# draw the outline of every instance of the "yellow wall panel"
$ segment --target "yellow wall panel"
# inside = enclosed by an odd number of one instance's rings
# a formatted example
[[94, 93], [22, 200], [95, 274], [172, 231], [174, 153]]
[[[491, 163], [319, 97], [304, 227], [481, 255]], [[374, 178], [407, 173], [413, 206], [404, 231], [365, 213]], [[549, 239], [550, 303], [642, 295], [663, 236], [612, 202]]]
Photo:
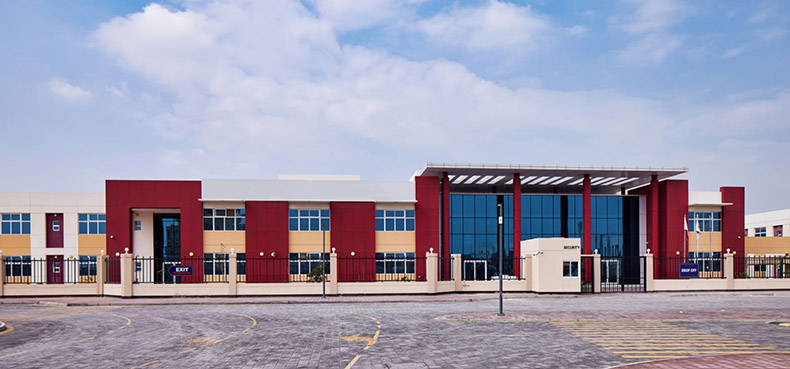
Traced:
[[0, 248], [3, 256], [22, 256], [31, 254], [31, 248], [30, 235], [0, 235]]
[[[713, 252], [721, 252], [721, 232], [712, 232], [712, 236], [710, 232], [701, 232], [698, 244], [700, 253], [705, 252], [709, 252], [709, 248]], [[696, 233], [692, 231], [693, 232], [688, 232], [688, 252], [696, 252], [697, 242], [696, 237]]]
[[[322, 250], [322, 232], [318, 231], [291, 231], [289, 234], [289, 252], [294, 253], [320, 253]], [[326, 231], [326, 252], [331, 253], [331, 246], [330, 239], [331, 231]]]
[[754, 254], [755, 256], [759, 256], [767, 254], [790, 254], [790, 237], [746, 237], [745, 242], [745, 254]]
[[[376, 244], [376, 252], [415, 252], [415, 232], [411, 231], [396, 231], [394, 232], [380, 231], [375, 232]], [[438, 252], [438, 249], [433, 251]]]
[[106, 253], [106, 235], [100, 235], [80, 234], [78, 237], [78, 245], [79, 255], [99, 255], [101, 250], [104, 250]]
[[203, 240], [204, 245], [203, 248], [204, 253], [230, 253], [230, 249], [233, 248], [236, 253], [246, 253], [246, 233], [243, 231], [204, 231]]

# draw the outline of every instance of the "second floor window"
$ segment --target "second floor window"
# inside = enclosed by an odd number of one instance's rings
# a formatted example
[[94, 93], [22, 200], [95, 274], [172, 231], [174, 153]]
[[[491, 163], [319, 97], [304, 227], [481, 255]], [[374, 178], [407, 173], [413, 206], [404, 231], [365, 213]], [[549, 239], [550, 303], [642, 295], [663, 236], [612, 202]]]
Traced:
[[376, 231], [415, 231], [415, 223], [414, 210], [376, 210], [375, 214], [376, 216]]
[[203, 211], [204, 231], [244, 231], [246, 227], [246, 216], [245, 209], [204, 209]]
[[78, 214], [79, 234], [106, 234], [106, 218], [105, 214], [84, 214], [80, 213], [82, 214]]
[[329, 231], [330, 229], [330, 214], [329, 209], [289, 209], [289, 231], [321, 231], [323, 225], [323, 229]]
[[30, 234], [30, 213], [13, 213], [9, 214], [5, 213], [0, 215], [0, 234], [6, 235], [17, 234]]
[[755, 237], [766, 237], [766, 227], [758, 227], [756, 228], [755, 229]]

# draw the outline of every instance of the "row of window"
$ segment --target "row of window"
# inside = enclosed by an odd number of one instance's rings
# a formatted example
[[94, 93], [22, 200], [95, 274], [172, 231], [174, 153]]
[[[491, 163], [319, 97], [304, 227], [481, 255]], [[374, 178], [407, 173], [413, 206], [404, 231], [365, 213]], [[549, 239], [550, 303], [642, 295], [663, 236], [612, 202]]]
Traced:
[[289, 231], [313, 231], [330, 230], [330, 220], [329, 209], [289, 209]]
[[[6, 277], [30, 277], [32, 274], [32, 265], [30, 256], [5, 256], [5, 273]], [[97, 257], [81, 255], [78, 259], [79, 276], [97, 276]]]
[[204, 231], [244, 231], [246, 227], [246, 218], [245, 209], [203, 209], [203, 227]]
[[415, 231], [415, 215], [414, 210], [376, 210], [375, 215], [375, 231]]
[[[6, 235], [13, 234], [30, 234], [31, 228], [31, 221], [29, 213], [5, 213], [0, 216], [0, 234]], [[78, 216], [78, 230], [79, 234], [106, 234], [106, 218], [105, 214], [94, 214], [80, 213]], [[60, 231], [61, 225], [59, 221], [54, 221], [52, 226], [54, 231]]]
[[[755, 228], [754, 229], [754, 237], [767, 237], [767, 227], [757, 227]], [[773, 227], [773, 236], [776, 237], [783, 237], [783, 226], [781, 225], [776, 225], [774, 226]], [[744, 235], [748, 237], [748, 229], [745, 229]]]
[[[409, 273], [415, 273], [415, 253], [376, 253], [376, 274]], [[289, 274], [294, 275], [306, 275], [323, 263], [329, 268], [329, 253], [289, 253]], [[225, 275], [229, 274], [228, 264], [229, 258], [228, 253], [204, 253], [204, 275]], [[246, 274], [246, 256], [243, 252], [237, 255], [237, 274]]]
[[697, 228], [697, 224], [701, 232], [721, 232], [721, 212], [688, 212], [688, 229], [694, 232]]

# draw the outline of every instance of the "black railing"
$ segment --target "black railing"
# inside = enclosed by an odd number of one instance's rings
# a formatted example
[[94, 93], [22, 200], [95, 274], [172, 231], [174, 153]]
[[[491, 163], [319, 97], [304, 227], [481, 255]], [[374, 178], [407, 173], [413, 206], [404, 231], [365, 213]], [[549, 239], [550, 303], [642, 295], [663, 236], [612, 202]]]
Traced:
[[290, 282], [290, 262], [289, 258], [275, 257], [247, 257], [244, 264], [244, 273], [238, 273], [237, 277], [237, 281], [249, 283], [276, 282]]
[[[499, 280], [499, 262], [497, 258], [478, 259], [476, 258], [462, 258], [461, 262], [462, 274], [462, 280], [476, 280], [480, 281], [489, 280]], [[524, 280], [525, 278], [523, 271], [517, 276], [514, 266], [517, 262], [520, 270], [523, 263], [521, 258], [508, 257], [503, 259], [503, 267], [504, 271], [503, 280]]]
[[790, 256], [735, 256], [733, 261], [734, 267], [734, 278], [743, 279], [783, 279], [790, 278]]
[[108, 284], [119, 284], [121, 280], [121, 259], [116, 257], [117, 258], [107, 258], [105, 262], [104, 281]]
[[224, 276], [224, 280], [214, 280], [216, 276], [206, 279], [204, 275], [204, 259], [199, 257], [192, 257], [176, 259], [170, 258], [140, 257], [134, 257], [132, 260], [132, 266], [135, 283], [171, 284], [216, 282], [227, 282], [227, 275]]
[[645, 274], [646, 270], [646, 258], [643, 256], [601, 256], [601, 292], [646, 292]]
[[453, 256], [446, 257], [440, 256], [438, 258], [438, 279], [441, 281], [449, 281], [453, 280], [453, 273], [452, 269], [453, 261]]
[[26, 256], [22, 257], [11, 257], [5, 258], [5, 283], [10, 284], [64, 284], [95, 283], [97, 270], [95, 262], [88, 261], [72, 258], [44, 259], [46, 258], [35, 259]]
[[594, 281], [594, 256], [581, 256], [580, 274], [581, 288], [581, 293], [593, 293], [594, 291], [593, 285]]
[[[718, 279], [725, 278], [724, 261], [724, 257], [699, 257], [695, 258], [689, 257], [676, 256], [672, 257], [654, 257], [654, 271], [655, 279], [685, 279], [689, 278], [708, 279]], [[698, 272], [698, 276], [687, 276], [683, 274], [689, 272], [689, 263], [693, 268], [695, 264]], [[681, 266], [684, 269], [681, 273]]]
[[425, 281], [425, 276], [417, 272], [417, 264], [425, 265], [427, 261], [426, 257], [381, 258], [369, 257], [337, 257], [338, 265], [338, 282], [364, 282], [387, 281]]

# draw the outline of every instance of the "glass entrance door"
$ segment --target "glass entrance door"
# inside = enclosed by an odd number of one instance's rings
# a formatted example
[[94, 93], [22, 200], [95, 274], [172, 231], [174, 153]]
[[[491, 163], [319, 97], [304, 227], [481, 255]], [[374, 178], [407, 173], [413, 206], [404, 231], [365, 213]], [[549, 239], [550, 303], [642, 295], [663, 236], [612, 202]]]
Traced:
[[620, 267], [620, 259], [603, 259], [601, 262], [602, 266], [601, 275], [601, 282], [615, 284], [619, 283]]
[[169, 276], [166, 269], [172, 265], [180, 263], [181, 256], [180, 243], [180, 214], [154, 214], [154, 254], [155, 274], [154, 279], [156, 283], [173, 283], [177, 282], [176, 277]]

